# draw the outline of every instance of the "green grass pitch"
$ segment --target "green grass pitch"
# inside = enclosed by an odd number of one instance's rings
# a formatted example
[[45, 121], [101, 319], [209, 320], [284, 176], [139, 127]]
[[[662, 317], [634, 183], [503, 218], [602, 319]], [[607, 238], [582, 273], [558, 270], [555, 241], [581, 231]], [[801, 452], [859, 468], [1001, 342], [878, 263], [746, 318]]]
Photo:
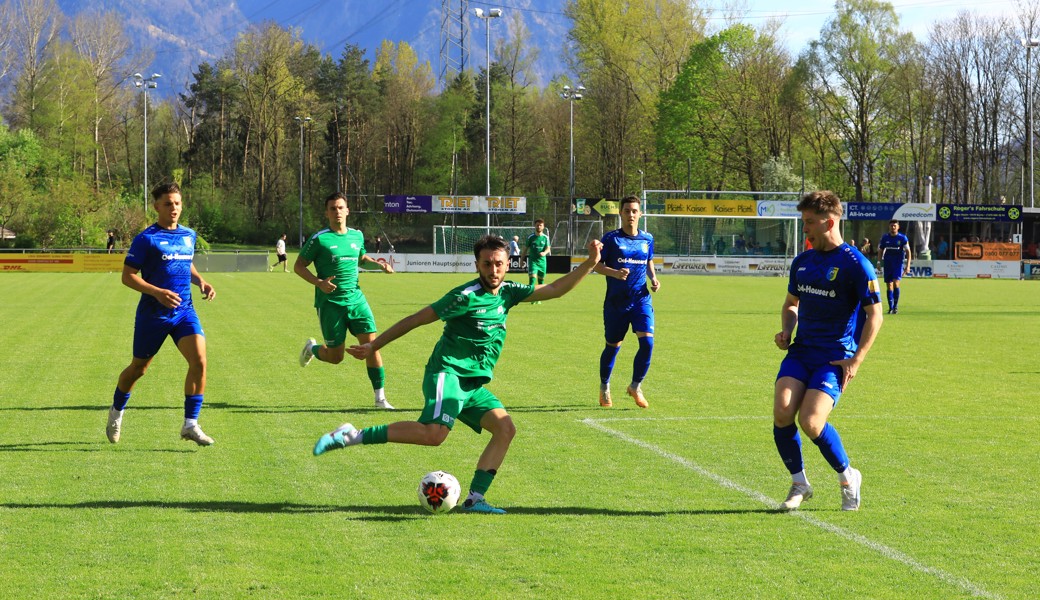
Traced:
[[[209, 380], [201, 423], [217, 444], [202, 449], [179, 439], [185, 362], [168, 342], [133, 393], [118, 446], [104, 439], [104, 422], [117, 374], [129, 361], [136, 294], [120, 284], [118, 274], [0, 274], [0, 598], [733, 598], [1037, 598], [1040, 545], [1038, 381], [1039, 288], [1034, 282], [905, 280], [900, 314], [887, 317], [874, 349], [832, 416], [864, 481], [863, 506], [858, 513], [841, 513], [837, 480], [811, 442], [806, 444], [806, 467], [818, 494], [795, 515], [772, 512], [790, 484], [771, 435], [771, 392], [781, 353], [772, 343], [787, 282], [781, 278], [665, 277], [655, 300], [658, 330], [653, 364], [644, 388], [652, 406], [641, 411], [623, 394], [636, 344], [631, 336], [618, 357], [612, 410], [597, 407], [603, 281], [593, 275], [564, 299], [513, 309], [506, 346], [490, 389], [504, 401], [518, 426], [518, 435], [488, 497], [509, 515], [425, 514], [414, 492], [423, 473], [441, 468], [456, 475], [466, 489], [485, 439], [460, 426], [438, 449], [395, 445], [353, 448], [316, 458], [310, 454], [315, 438], [345, 421], [364, 426], [418, 417], [420, 375], [441, 326], [420, 328], [385, 348], [388, 396], [400, 411], [376, 412], [362, 363], [296, 365], [303, 339], [319, 334], [309, 286], [290, 273], [209, 274], [218, 298], [198, 307], [209, 344]], [[465, 275], [365, 274], [361, 280], [382, 329], [469, 278]]]

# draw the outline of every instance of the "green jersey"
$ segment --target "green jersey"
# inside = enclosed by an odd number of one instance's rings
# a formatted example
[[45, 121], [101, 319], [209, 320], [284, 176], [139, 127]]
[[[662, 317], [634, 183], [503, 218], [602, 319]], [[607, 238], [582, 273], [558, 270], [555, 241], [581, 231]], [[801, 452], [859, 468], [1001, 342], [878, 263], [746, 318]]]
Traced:
[[540, 234], [536, 233], [531, 233], [526, 240], [526, 245], [528, 261], [545, 261], [546, 257], [540, 254], [547, 250], [550, 245], [549, 237], [544, 233]]
[[510, 281], [503, 282], [496, 295], [486, 291], [478, 279], [453, 289], [431, 306], [441, 320], [445, 321], [444, 331], [426, 366], [426, 373], [448, 372], [462, 377], [479, 379], [482, 384], [491, 381], [493, 369], [502, 350], [506, 336], [506, 319], [509, 310], [534, 292], [534, 287]]
[[301, 249], [300, 257], [313, 263], [318, 277], [322, 279], [335, 276], [332, 282], [338, 287], [330, 294], [325, 293], [316, 285], [314, 306], [319, 307], [326, 301], [342, 305], [346, 305], [357, 300], [361, 295], [358, 283], [358, 272], [359, 262], [366, 254], [363, 235], [359, 230], [348, 228], [346, 233], [339, 234], [327, 229], [321, 230], [310, 237]]

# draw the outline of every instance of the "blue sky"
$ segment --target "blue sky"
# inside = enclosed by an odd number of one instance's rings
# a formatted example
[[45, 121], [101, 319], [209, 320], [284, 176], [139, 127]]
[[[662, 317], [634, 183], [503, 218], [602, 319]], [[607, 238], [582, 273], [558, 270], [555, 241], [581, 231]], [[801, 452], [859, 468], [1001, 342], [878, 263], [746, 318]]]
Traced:
[[[737, 12], [745, 16], [740, 20], [755, 26], [762, 24], [770, 17], [786, 16], [780, 35], [795, 56], [803, 49], [807, 41], [816, 39], [825, 22], [833, 16], [835, 2], [831, 0], [801, 0], [797, 3], [772, 0], [742, 0], [746, 10]], [[925, 41], [932, 23], [954, 17], [963, 10], [988, 15], [1006, 15], [1012, 17], [1017, 13], [1016, 0], [890, 0], [899, 16], [902, 28], [911, 31], [919, 41]], [[711, 0], [707, 5], [717, 10], [712, 20], [712, 29], [718, 29], [725, 24], [723, 7], [725, 3], [719, 0]]]

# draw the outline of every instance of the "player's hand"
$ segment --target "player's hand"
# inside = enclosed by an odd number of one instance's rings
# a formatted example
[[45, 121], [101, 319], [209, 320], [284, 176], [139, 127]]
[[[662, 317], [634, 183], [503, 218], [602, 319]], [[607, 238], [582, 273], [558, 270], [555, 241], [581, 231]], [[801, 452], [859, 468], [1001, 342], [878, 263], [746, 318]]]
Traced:
[[215, 290], [212, 285], [207, 282], [201, 282], [199, 287], [207, 301], [212, 300], [215, 296]]
[[616, 278], [623, 281], [627, 280], [627, 277], [629, 273], [629, 268], [623, 268], [618, 270], [617, 271]]
[[327, 294], [331, 294], [337, 287], [332, 281], [336, 276], [330, 276], [329, 278], [320, 280], [317, 287]]
[[176, 293], [170, 290], [164, 289], [160, 289], [152, 295], [166, 308], [177, 308], [181, 303], [181, 297]]
[[861, 360], [854, 356], [847, 359], [832, 361], [828, 364], [841, 367], [843, 372], [841, 388], [844, 391], [848, 385], [857, 373]]
[[346, 352], [357, 359], [362, 360], [370, 356], [372, 352], [371, 343], [366, 343], [359, 345], [354, 345], [347, 348]]
[[390, 262], [383, 262], [381, 264], [383, 268], [384, 273], [391, 274], [395, 273], [395, 272]]
[[594, 260], [595, 264], [596, 263], [600, 262], [601, 255], [601, 251], [603, 246], [599, 240], [592, 239], [587, 246], [589, 258]]
[[660, 288], [660, 280], [655, 278], [656, 279], [651, 280], [651, 284], [650, 287], [651, 291], [656, 293]]
[[791, 341], [790, 334], [782, 331], [775, 335], [774, 341], [777, 347], [782, 350], [786, 350], [790, 347]]

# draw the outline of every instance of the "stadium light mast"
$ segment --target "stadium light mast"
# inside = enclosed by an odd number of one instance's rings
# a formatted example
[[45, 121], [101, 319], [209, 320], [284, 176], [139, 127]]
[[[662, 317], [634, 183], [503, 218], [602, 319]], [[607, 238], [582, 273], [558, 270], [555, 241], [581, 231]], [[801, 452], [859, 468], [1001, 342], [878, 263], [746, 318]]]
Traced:
[[312, 120], [311, 117], [305, 117], [297, 116], [293, 118], [299, 125], [300, 150], [299, 157], [299, 245], [302, 249], [304, 239], [303, 226], [303, 208], [304, 186], [303, 182], [304, 172], [304, 165], [303, 161], [304, 151], [304, 126]]
[[[486, 71], [485, 75], [486, 83], [486, 192], [485, 203], [491, 194], [490, 181], [490, 79], [491, 75], [490, 70], [490, 33], [491, 19], [502, 17], [502, 10], [497, 8], [490, 8], [486, 14], [482, 8], [476, 8], [474, 10], [476, 17], [484, 20], [486, 25]], [[486, 221], [487, 233], [490, 234], [490, 211], [486, 215]]]
[[1033, 108], [1033, 91], [1030, 82], [1032, 68], [1031, 57], [1031, 51], [1033, 48], [1040, 47], [1040, 39], [1034, 38], [1027, 39], [1023, 38], [1021, 42], [1026, 49], [1026, 91], [1027, 95], [1026, 126], [1026, 142], [1028, 146], [1028, 166], [1030, 178], [1029, 188], [1030, 206], [1031, 208], [1035, 207], [1034, 186], [1034, 154], [1033, 123], [1034, 119]]
[[[586, 90], [585, 86], [579, 85], [576, 89], [572, 89], [569, 85], [565, 85], [560, 95], [564, 99], [568, 101], [569, 106], [569, 204], [573, 206], [575, 198], [575, 168], [573, 134], [573, 112], [574, 101], [579, 101], [583, 98], [583, 94]], [[575, 211], [571, 210], [569, 219], [571, 227], [568, 233], [568, 253], [573, 255], [574, 249], [573, 237], [574, 226], [573, 228], [574, 212]]]
[[149, 193], [148, 178], [148, 90], [157, 88], [157, 79], [161, 77], [159, 73], [154, 73], [149, 77], [145, 78], [141, 73], [133, 73], [134, 86], [142, 90], [144, 106], [143, 113], [143, 185], [144, 207], [145, 216], [147, 215], [148, 197]]

